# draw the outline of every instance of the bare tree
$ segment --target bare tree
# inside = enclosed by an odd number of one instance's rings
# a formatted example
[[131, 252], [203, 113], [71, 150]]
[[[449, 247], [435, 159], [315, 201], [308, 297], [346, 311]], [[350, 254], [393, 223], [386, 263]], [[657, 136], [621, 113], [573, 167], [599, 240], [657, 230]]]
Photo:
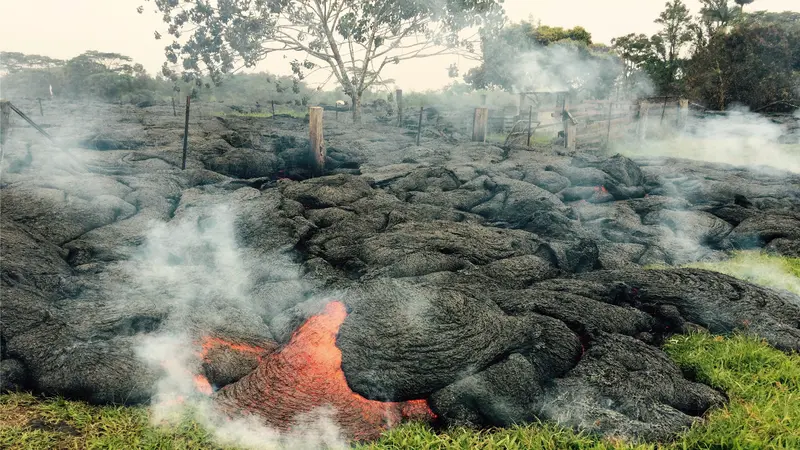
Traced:
[[[223, 75], [236, 70], [236, 66], [251, 67], [273, 52], [301, 52], [305, 58], [291, 61], [292, 72], [300, 79], [309, 76], [309, 71], [324, 70], [329, 72], [328, 80], [333, 76], [352, 100], [354, 121], [359, 123], [362, 93], [381, 80], [381, 73], [389, 64], [399, 64], [408, 59], [430, 57], [447, 53], [476, 54], [477, 32], [467, 39], [459, 36], [464, 30], [500, 21], [503, 14], [498, 0], [217, 0], [153, 0], [176, 41], [165, 48], [169, 63], [177, 64], [180, 55], [183, 61], [181, 74], [185, 80], [198, 80], [206, 73], [218, 84]], [[162, 72], [176, 80], [179, 75], [165, 62]], [[177, 42], [185, 33], [191, 33], [184, 43]]]

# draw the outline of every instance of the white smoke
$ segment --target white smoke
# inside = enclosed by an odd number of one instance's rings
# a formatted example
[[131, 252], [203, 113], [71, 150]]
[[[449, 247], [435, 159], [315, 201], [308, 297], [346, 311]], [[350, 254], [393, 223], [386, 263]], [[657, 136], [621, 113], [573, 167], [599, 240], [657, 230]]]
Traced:
[[[612, 142], [612, 151], [635, 157], [648, 156], [660, 156], [684, 158], [715, 163], [722, 163], [740, 166], [770, 168], [800, 173], [800, 145], [782, 143], [781, 138], [786, 135], [787, 129], [765, 116], [751, 112], [744, 108], [738, 108], [721, 115], [702, 117], [689, 117], [685, 129], [679, 132], [669, 131], [672, 125], [659, 130], [657, 123], [648, 124], [648, 134], [652, 133], [655, 137], [642, 142], [625, 141], [621, 142]], [[652, 117], [649, 122], [657, 122]]]
[[[609, 54], [595, 52], [577, 43], [563, 41], [546, 46], [537, 46], [521, 54], [514, 56], [515, 60], [510, 74], [513, 81], [513, 90], [517, 92], [562, 92], [571, 91], [581, 97], [586, 96], [609, 95], [622, 72], [622, 65]], [[649, 84], [639, 90], [650, 90]]]
[[[249, 188], [216, 193], [195, 188], [181, 191], [181, 203], [170, 220], [148, 206], [126, 221], [115, 221], [111, 227], [135, 241], [143, 234], [142, 243], [130, 259], [105, 264], [98, 276], [99, 282], [114, 281], [107, 297], [121, 304], [120, 309], [165, 316], [158, 330], [138, 337], [134, 351], [144, 364], [159, 374], [150, 408], [153, 424], [175, 427], [188, 415], [211, 433], [220, 444], [256, 449], [293, 449], [346, 448], [347, 444], [329, 409], [321, 409], [298, 415], [290, 433], [264, 426], [258, 416], [231, 419], [217, 410], [211, 398], [197, 391], [195, 375], [202, 374], [198, 338], [213, 332], [223, 338], [229, 330], [235, 334], [244, 330], [257, 337], [270, 334], [264, 319], [303, 298], [308, 287], [301, 278], [301, 269], [286, 254], [277, 252], [270, 254], [243, 246], [237, 238], [237, 221], [243, 213], [242, 204], [259, 199], [260, 191]], [[83, 198], [120, 196], [118, 202], [135, 211], [137, 207], [125, 203], [126, 182], [143, 188], [153, 183], [147, 194], [164, 195], [185, 182], [179, 171], [165, 164], [153, 168], [141, 162], [134, 168], [117, 151], [99, 152], [80, 148], [79, 141], [94, 131], [118, 130], [127, 126], [114, 120], [120, 113], [116, 106], [92, 102], [86, 105], [57, 101], [44, 103], [44, 116], [38, 116], [38, 105], [31, 101], [14, 102], [37, 123], [44, 126], [56, 142], [52, 144], [16, 116], [12, 116], [12, 129], [0, 163], [3, 183], [25, 183], [61, 191], [74, 202], [84, 202]], [[143, 167], [148, 173], [136, 175]], [[130, 128], [142, 133], [134, 123]]]
[[[280, 256], [255, 258], [237, 244], [235, 219], [239, 212], [235, 203], [180, 209], [169, 223], [155, 223], [149, 231], [141, 252], [130, 263], [130, 288], [170, 306], [169, 317], [158, 332], [147, 336], [136, 350], [138, 356], [146, 363], [163, 374], [158, 382], [151, 408], [154, 422], [176, 425], [189, 411], [192, 418], [212, 432], [220, 443], [255, 449], [301, 448], [308, 449], [346, 447], [345, 441], [329, 410], [320, 410], [298, 416], [292, 433], [282, 433], [264, 425], [255, 417], [231, 419], [217, 410], [209, 397], [197, 391], [195, 380], [201, 363], [196, 342], [199, 334], [214, 330], [223, 333], [230, 324], [250, 319], [249, 328], [257, 330], [261, 319], [252, 294], [255, 276], [250, 267], [275, 266], [274, 274], [286, 279], [289, 263]], [[232, 197], [248, 197], [238, 192]]]

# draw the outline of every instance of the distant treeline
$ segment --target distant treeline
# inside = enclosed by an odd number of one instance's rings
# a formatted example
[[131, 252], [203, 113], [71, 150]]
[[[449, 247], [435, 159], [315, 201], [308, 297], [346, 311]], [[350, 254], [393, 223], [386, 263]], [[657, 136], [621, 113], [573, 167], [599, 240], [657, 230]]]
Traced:
[[[188, 82], [173, 82], [158, 74], [154, 76], [147, 73], [141, 65], [134, 62], [130, 57], [116, 53], [103, 53], [95, 51], [88, 51], [69, 60], [60, 60], [38, 55], [33, 55], [11, 52], [0, 52], [0, 84], [3, 98], [49, 98], [51, 85], [53, 94], [59, 98], [88, 99], [145, 106], [166, 101], [173, 97], [191, 96], [195, 100], [233, 104], [247, 105], [259, 102], [265, 105], [270, 102], [301, 105], [325, 103], [334, 105], [337, 100], [348, 100], [343, 93], [335, 91], [320, 91], [313, 89], [289, 76], [277, 76], [263, 73], [230, 75], [220, 86], [208, 85], [200, 87]], [[373, 93], [372, 98], [387, 98], [387, 93]]]
[[[339, 99], [349, 103], [349, 99], [340, 89], [325, 91], [314, 89], [290, 76], [280, 76], [264, 73], [230, 75], [217, 87], [212, 83], [199, 87], [193, 82], [174, 82], [158, 74], [150, 75], [129, 57], [121, 54], [89, 51], [68, 60], [59, 60], [44, 56], [0, 51], [0, 84], [3, 98], [49, 98], [51, 85], [55, 97], [73, 99], [88, 99], [145, 106], [171, 101], [170, 97], [183, 98], [188, 95], [194, 100], [209, 102], [222, 102], [229, 105], [253, 106], [258, 102], [264, 109], [272, 102], [283, 105], [334, 105]], [[456, 83], [437, 93], [407, 93], [403, 99], [409, 108], [445, 103], [458, 107], [473, 107], [481, 104], [484, 91], [476, 91], [464, 83]], [[394, 104], [394, 90], [386, 88], [365, 94], [364, 105]], [[514, 106], [517, 97], [502, 91], [488, 95], [488, 104], [496, 106]]]

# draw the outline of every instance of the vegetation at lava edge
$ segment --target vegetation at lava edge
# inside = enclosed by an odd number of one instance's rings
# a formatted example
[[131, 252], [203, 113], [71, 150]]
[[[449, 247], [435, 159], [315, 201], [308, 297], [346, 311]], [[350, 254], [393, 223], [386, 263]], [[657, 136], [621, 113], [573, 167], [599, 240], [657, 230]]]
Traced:
[[[503, 429], [479, 431], [464, 429], [454, 429], [438, 432], [419, 424], [408, 424], [388, 432], [377, 442], [359, 447], [360, 450], [403, 449], [609, 449], [800, 449], [800, 355], [781, 353], [760, 340], [741, 334], [723, 337], [699, 333], [674, 338], [665, 347], [666, 352], [682, 367], [695, 373], [699, 380], [726, 392], [731, 400], [725, 407], [709, 412], [704, 419], [672, 443], [638, 444], [592, 437], [548, 424], [534, 424]], [[0, 394], [0, 449], [82, 448], [202, 449], [223, 448], [214, 444], [213, 435], [188, 417], [178, 427], [152, 426], [148, 410], [140, 407], [98, 406], [56, 398], [41, 399], [26, 393]], [[800, 293], [800, 259], [775, 257], [755, 252], [742, 252], [725, 262], [692, 266], [723, 272], [756, 283]]]

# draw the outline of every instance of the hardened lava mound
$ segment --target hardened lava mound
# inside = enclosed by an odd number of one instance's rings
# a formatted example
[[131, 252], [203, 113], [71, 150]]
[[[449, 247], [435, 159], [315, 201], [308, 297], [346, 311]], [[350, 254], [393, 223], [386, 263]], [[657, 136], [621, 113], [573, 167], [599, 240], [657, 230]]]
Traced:
[[334, 122], [326, 132], [330, 173], [310, 180], [303, 170], [307, 125], [294, 119], [200, 118], [191, 124], [188, 170], [180, 171], [182, 126], [169, 110], [148, 112], [150, 120], [127, 121], [110, 106], [93, 114], [108, 119], [90, 134], [117, 142], [134, 135], [147, 146], [82, 149], [78, 138], [68, 160], [61, 150], [33, 141], [28, 159], [26, 141], [37, 139], [23, 129], [5, 146], [5, 164], [17, 163], [0, 185], [0, 264], [3, 294], [0, 322], [0, 379], [4, 389], [23, 388], [101, 403], [147, 403], [162, 385], [163, 369], [142, 359], [189, 360], [188, 374], [226, 415], [249, 415], [278, 430], [291, 430], [301, 418], [326, 409], [348, 438], [364, 441], [405, 420], [419, 420], [442, 426], [494, 427], [543, 420], [605, 435], [650, 440], [668, 440], [725, 400], [724, 394], [684, 375], [659, 347], [673, 334], [705, 329], [717, 334], [748, 330], [783, 351], [800, 350], [800, 298], [709, 271], [675, 268], [690, 262], [720, 260], [736, 249], [757, 249], [788, 256], [800, 256], [800, 175], [768, 167], [751, 168], [676, 159], [504, 149], [484, 144], [428, 141], [419, 146], [392, 127], [373, 126], [355, 130]]

